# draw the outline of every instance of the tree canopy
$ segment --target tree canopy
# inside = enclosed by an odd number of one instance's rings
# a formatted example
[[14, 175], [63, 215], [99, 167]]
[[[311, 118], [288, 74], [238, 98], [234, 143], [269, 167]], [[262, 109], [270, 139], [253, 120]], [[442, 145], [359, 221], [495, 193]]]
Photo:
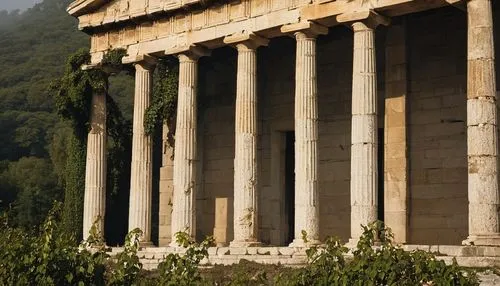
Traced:
[[[38, 225], [46, 215], [52, 200], [64, 198], [63, 190], [68, 179], [66, 174], [68, 157], [75, 154], [69, 154], [68, 149], [75, 144], [72, 134], [75, 128], [70, 122], [61, 120], [57, 113], [57, 106], [65, 102], [55, 102], [49, 91], [50, 84], [63, 76], [67, 57], [81, 49], [88, 49], [90, 41], [87, 35], [78, 31], [77, 20], [67, 14], [66, 9], [71, 0], [45, 0], [24, 12], [14, 12], [0, 11], [0, 72], [0, 135], [0, 212], [13, 207], [19, 226]], [[111, 79], [112, 87], [109, 91], [122, 111], [124, 119], [130, 119], [132, 111], [132, 95], [133, 86], [130, 78], [120, 75]]]

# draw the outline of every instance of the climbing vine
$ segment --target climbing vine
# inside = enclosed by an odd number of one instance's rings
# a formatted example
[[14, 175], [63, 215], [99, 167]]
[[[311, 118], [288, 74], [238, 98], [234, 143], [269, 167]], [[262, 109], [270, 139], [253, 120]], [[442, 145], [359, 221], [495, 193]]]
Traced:
[[178, 90], [178, 65], [174, 59], [170, 58], [159, 59], [159, 60], [156, 70], [151, 104], [147, 110], [144, 123], [147, 134], [151, 134], [164, 123], [169, 127], [168, 142], [172, 147], [173, 143], [173, 135], [175, 131], [174, 123], [176, 114]]
[[122, 61], [123, 57], [127, 56], [127, 51], [124, 49], [114, 49], [105, 54], [101, 62], [102, 66], [115, 71], [124, 71], [129, 73], [133, 73], [134, 72], [134, 68], [130, 65], [123, 64]]
[[[82, 237], [82, 222], [85, 176], [85, 168], [87, 136], [90, 126], [90, 117], [92, 94], [97, 93], [105, 93], [107, 105], [107, 135], [112, 139], [108, 151], [109, 162], [108, 167], [108, 185], [114, 193], [120, 188], [120, 182], [128, 180], [123, 180], [126, 162], [130, 147], [127, 143], [130, 139], [130, 122], [126, 121], [115, 102], [108, 94], [108, 74], [102, 69], [82, 69], [83, 66], [89, 64], [91, 58], [87, 49], [80, 49], [68, 58], [65, 73], [61, 78], [52, 83], [49, 90], [54, 100], [56, 109], [61, 118], [70, 122], [73, 129], [67, 148], [67, 158], [65, 172], [60, 175], [64, 184], [65, 193], [63, 211], [63, 222], [68, 232], [73, 233], [78, 237]], [[122, 57], [126, 55], [126, 51], [121, 49], [109, 52], [103, 59], [103, 64], [114, 69], [120, 69], [124, 68], [121, 62]]]

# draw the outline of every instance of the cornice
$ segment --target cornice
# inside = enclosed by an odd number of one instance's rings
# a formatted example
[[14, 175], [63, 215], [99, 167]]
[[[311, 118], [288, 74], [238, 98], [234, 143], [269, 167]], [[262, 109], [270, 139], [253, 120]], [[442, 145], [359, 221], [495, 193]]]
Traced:
[[113, 0], [77, 0], [73, 2], [68, 6], [67, 11], [70, 15], [77, 17], [87, 13], [89, 13], [112, 1]]

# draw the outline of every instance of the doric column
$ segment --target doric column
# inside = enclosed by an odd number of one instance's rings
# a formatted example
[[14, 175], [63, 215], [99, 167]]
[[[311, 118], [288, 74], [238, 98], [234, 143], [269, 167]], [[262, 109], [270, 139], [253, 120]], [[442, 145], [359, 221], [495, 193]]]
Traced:
[[234, 171], [234, 239], [230, 245], [233, 246], [249, 246], [258, 244], [258, 187], [257, 142], [258, 130], [257, 119], [258, 115], [257, 96], [257, 58], [256, 51], [259, 46], [268, 44], [268, 40], [252, 34], [238, 34], [224, 38], [225, 44], [234, 44], [238, 51], [237, 70], [236, 108], [235, 121], [235, 148]]
[[94, 93], [92, 97], [90, 121], [91, 130], [88, 134], [87, 144], [86, 163], [85, 188], [84, 203], [83, 226], [83, 238], [86, 239], [93, 224], [99, 219], [97, 226], [100, 233], [104, 236], [104, 226], [106, 199], [106, 137], [106, 90], [98, 93]]
[[350, 184], [351, 218], [351, 243], [356, 243], [362, 233], [361, 225], [366, 225], [377, 220], [378, 190], [377, 141], [377, 77], [375, 43], [375, 28], [380, 23], [376, 14], [367, 11], [360, 19], [359, 14], [338, 16], [337, 20], [341, 22], [349, 22], [354, 32], [353, 61], [352, 104], [351, 150], [351, 180]]
[[492, 8], [490, 0], [469, 0], [467, 4], [468, 18], [468, 79], [467, 102], [468, 188], [469, 212], [469, 238], [463, 243], [470, 243], [476, 245], [500, 245], [499, 223], [498, 160], [497, 108], [496, 103], [496, 87], [494, 55]]
[[197, 148], [197, 80], [198, 58], [209, 53], [204, 50], [192, 47], [190, 50], [178, 55], [179, 61], [179, 82], [176, 125], [174, 158], [173, 183], [174, 187], [172, 217], [172, 246], [177, 246], [175, 238], [175, 233], [185, 231], [193, 238], [196, 234], [196, 186], [198, 185], [196, 172], [198, 159]]
[[143, 237], [140, 239], [143, 244], [151, 243], [151, 218], [152, 196], [152, 137], [145, 134], [144, 123], [145, 110], [149, 107], [152, 88], [153, 71], [156, 63], [152, 57], [147, 56], [142, 56], [134, 65], [136, 70], [135, 83], [132, 148], [131, 171], [130, 201], [129, 206], [129, 231], [139, 227], [143, 232]]
[[318, 103], [316, 67], [316, 37], [320, 34], [327, 34], [327, 28], [310, 22], [304, 22], [298, 24], [288, 25], [281, 28], [281, 32], [293, 32], [297, 41], [296, 56], [295, 97], [295, 219], [295, 229], [294, 240], [290, 246], [303, 246], [319, 243], [319, 208], [318, 185]]

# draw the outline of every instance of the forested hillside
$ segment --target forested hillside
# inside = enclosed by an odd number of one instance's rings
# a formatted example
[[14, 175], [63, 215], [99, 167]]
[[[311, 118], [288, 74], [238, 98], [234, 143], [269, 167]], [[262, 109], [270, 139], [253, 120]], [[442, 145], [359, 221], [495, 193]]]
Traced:
[[[62, 200], [64, 184], [62, 173], [66, 165], [68, 136], [71, 132], [69, 125], [61, 120], [54, 110], [53, 101], [48, 91], [51, 82], [60, 77], [64, 72], [67, 57], [79, 49], [89, 46], [88, 36], [77, 30], [77, 20], [67, 14], [66, 7], [72, 1], [66, 0], [46, 0], [23, 13], [0, 11], [0, 196], [0, 212], [10, 208], [17, 224], [28, 228], [39, 223], [45, 216], [54, 199]], [[124, 76], [111, 78], [111, 93], [120, 106], [126, 118], [131, 117], [131, 97], [132, 91], [131, 80]]]

